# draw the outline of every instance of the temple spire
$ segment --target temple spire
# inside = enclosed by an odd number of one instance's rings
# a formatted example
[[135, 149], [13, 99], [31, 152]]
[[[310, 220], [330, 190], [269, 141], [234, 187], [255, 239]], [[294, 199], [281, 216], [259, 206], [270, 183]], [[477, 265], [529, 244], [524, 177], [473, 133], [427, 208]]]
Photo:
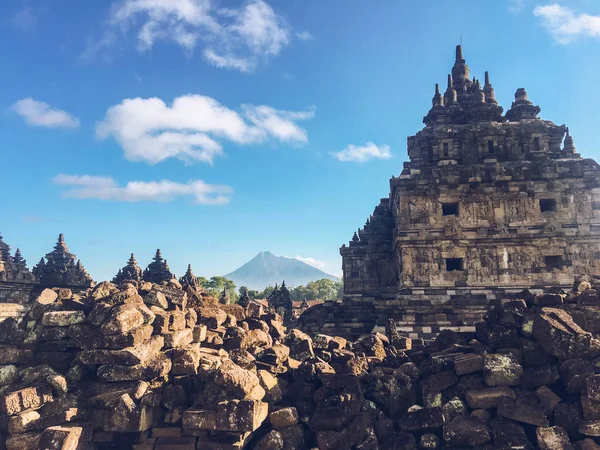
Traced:
[[470, 84], [469, 75], [469, 69], [464, 58], [463, 54], [462, 45], [456, 45], [456, 58], [455, 63], [452, 69], [453, 88], [462, 90], [466, 84]]
[[457, 93], [455, 89], [453, 88], [453, 84], [452, 75], [448, 73], [447, 80], [447, 88], [444, 94], [444, 104], [446, 105], [450, 105], [457, 102]]
[[435, 88], [435, 93], [432, 102], [433, 107], [444, 106], [444, 99], [441, 94], [440, 92], [439, 85], [440, 84], [436, 83]]
[[528, 98], [527, 91], [523, 88], [518, 88], [515, 94], [515, 99], [512, 104], [511, 109], [507, 111], [506, 118], [510, 121], [519, 121], [523, 119], [536, 119], [541, 110], [539, 106], [535, 106]]
[[140, 282], [142, 279], [143, 273], [136, 260], [133, 253], [131, 253], [130, 257], [125, 267], [124, 267], [118, 271], [117, 275], [113, 278], [112, 283], [119, 284], [127, 280], [132, 281]]
[[19, 248], [18, 247], [13, 258], [13, 262], [17, 264], [20, 264], [25, 265], [26, 263], [22, 256]]
[[573, 138], [570, 134], [569, 128], [567, 126], [566, 131], [566, 138], [565, 136], [563, 151], [566, 153], [574, 154], [576, 153], [576, 149]]
[[224, 304], [228, 304], [230, 303], [230, 299], [228, 294], [227, 291], [226, 287], [224, 287], [223, 291], [219, 299], [219, 303]]
[[167, 260], [163, 260], [160, 249], [157, 249], [155, 256], [150, 264], [146, 268], [143, 273], [143, 279], [152, 283], [159, 284], [170, 281], [174, 276], [171, 272], [167, 262]]
[[193, 272], [191, 265], [192, 264], [188, 264], [187, 270], [183, 277], [181, 277], [179, 281], [180, 281], [182, 285], [186, 285], [198, 292], [202, 290], [202, 287], [198, 281], [198, 279]]
[[483, 91], [485, 95], [485, 99], [486, 103], [492, 103], [496, 104], [498, 103], [496, 99], [495, 98], [495, 92], [490, 80], [489, 74], [486, 70], [485, 75], [485, 82], [484, 86]]

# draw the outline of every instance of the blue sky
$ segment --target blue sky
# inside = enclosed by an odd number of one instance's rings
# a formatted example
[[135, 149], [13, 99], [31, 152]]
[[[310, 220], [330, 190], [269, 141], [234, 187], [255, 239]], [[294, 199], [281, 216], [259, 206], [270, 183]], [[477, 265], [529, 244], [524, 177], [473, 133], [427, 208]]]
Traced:
[[462, 40], [471, 73], [481, 79], [488, 69], [500, 104], [507, 110], [518, 87], [526, 88], [532, 101], [542, 107], [542, 118], [569, 125], [578, 149], [585, 157], [597, 158], [597, 112], [600, 104], [600, 3], [591, 0], [466, 2], [461, 0], [428, 2], [336, 0], [85, 0], [6, 0], [0, 3], [0, 165], [2, 169], [0, 230], [13, 249], [19, 247], [31, 266], [52, 248], [59, 233], [65, 233], [67, 243], [97, 281], [110, 278], [134, 251], [141, 265], [147, 265], [158, 246], [179, 276], [190, 262], [198, 275], [212, 276], [230, 272], [263, 250], [309, 260], [330, 274], [341, 274], [340, 248], [365, 221], [380, 198], [388, 196], [390, 176], [399, 174], [406, 157], [406, 138], [420, 129], [437, 82], [444, 84], [454, 60], [454, 46]]

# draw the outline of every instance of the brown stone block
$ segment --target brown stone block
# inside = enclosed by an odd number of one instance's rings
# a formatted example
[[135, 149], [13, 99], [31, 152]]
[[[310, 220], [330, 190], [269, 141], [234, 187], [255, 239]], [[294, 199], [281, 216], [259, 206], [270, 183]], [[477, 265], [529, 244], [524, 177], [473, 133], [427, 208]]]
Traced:
[[465, 394], [468, 405], [473, 409], [488, 409], [495, 408], [499, 406], [503, 398], [516, 398], [515, 392], [509, 387], [504, 386], [502, 387], [467, 390]]
[[42, 319], [42, 325], [49, 327], [68, 327], [72, 325], [83, 323], [86, 319], [85, 314], [81, 311], [51, 311], [43, 314]]
[[71, 427], [53, 426], [45, 429], [40, 440], [39, 445], [40, 450], [77, 450], [82, 438], [83, 430], [81, 427]]
[[14, 415], [29, 409], [36, 409], [53, 400], [52, 389], [49, 385], [44, 384], [36, 387], [30, 387], [16, 391], [9, 392], [5, 393], [0, 396], [0, 412], [9, 416]]
[[217, 406], [217, 430], [242, 432], [247, 431], [251, 432], [257, 429], [266, 418], [268, 413], [268, 404], [257, 400], [232, 400], [234, 401], [222, 402]]
[[16, 434], [9, 436], [6, 440], [6, 450], [39, 450], [39, 445], [42, 434], [41, 432], [28, 432], [30, 433]]
[[579, 432], [586, 436], [596, 437], [600, 437], [600, 420], [595, 421], [588, 421], [582, 422], [579, 426]]
[[540, 450], [573, 450], [573, 447], [565, 430], [561, 427], [538, 427], [536, 431], [537, 440]]
[[280, 430], [297, 424], [299, 420], [297, 411], [295, 407], [286, 407], [273, 412], [269, 415], [269, 419], [272, 426], [275, 430]]
[[454, 359], [454, 369], [457, 375], [463, 375], [471, 373], [483, 371], [484, 365], [484, 359], [482, 355], [468, 354], [469, 355], [459, 356]]
[[97, 375], [101, 380], [111, 382], [125, 381], [146, 380], [157, 378], [167, 375], [170, 371], [172, 366], [171, 360], [163, 353], [159, 353], [145, 363], [132, 366], [107, 365], [98, 366]]
[[195, 437], [166, 437], [162, 438], [158, 438], [155, 445], [155, 450], [196, 450], [196, 446], [197, 438]]
[[79, 353], [78, 358], [83, 364], [96, 365], [125, 365], [130, 366], [142, 364], [155, 355], [161, 350], [164, 344], [164, 338], [161, 336], [152, 336], [149, 340], [141, 343], [134, 347], [130, 347], [119, 350], [112, 350], [100, 349], [84, 350]]
[[16, 347], [10, 346], [0, 346], [0, 365], [10, 364], [25, 365], [32, 363], [33, 354], [32, 350], [25, 349], [21, 349]]
[[153, 438], [166, 437], [180, 437], [182, 433], [182, 429], [179, 427], [153, 427], [151, 430], [151, 434]]
[[164, 348], [174, 348], [184, 346], [192, 343], [193, 339], [193, 333], [192, 329], [187, 328], [182, 330], [174, 331], [164, 334], [163, 333], [164, 341]]
[[182, 427], [186, 429], [215, 430], [217, 429], [217, 411], [188, 409], [183, 413], [182, 422]]

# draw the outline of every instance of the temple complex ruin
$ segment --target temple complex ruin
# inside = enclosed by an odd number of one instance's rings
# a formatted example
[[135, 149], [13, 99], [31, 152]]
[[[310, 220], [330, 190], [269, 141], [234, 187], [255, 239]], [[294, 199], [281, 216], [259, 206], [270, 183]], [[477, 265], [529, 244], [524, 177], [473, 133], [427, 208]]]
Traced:
[[10, 247], [0, 235], [0, 303], [18, 303], [23, 304], [28, 302], [31, 291], [37, 288], [41, 289], [45, 286], [62, 287], [77, 290], [85, 290], [95, 284], [80, 261], [69, 250], [64, 239], [64, 235], [60, 234], [57, 242], [53, 250], [40, 259], [39, 263], [30, 271], [27, 266], [26, 261], [22, 258], [19, 248], [12, 257]]
[[566, 126], [539, 118], [540, 108], [529, 100], [525, 89], [517, 89], [514, 101], [506, 114], [498, 103], [487, 71], [483, 84], [470, 74], [460, 46], [456, 47], [456, 59], [443, 94], [436, 84], [432, 107], [424, 118], [425, 127], [407, 140], [408, 156], [400, 176], [390, 178], [390, 197], [382, 198], [363, 228], [356, 232], [349, 244], [341, 247], [345, 295], [342, 308], [323, 304], [324, 309], [338, 311], [329, 319], [355, 332], [368, 332], [375, 326], [383, 327], [387, 318], [396, 320], [400, 332], [412, 336], [429, 337], [444, 329], [469, 332], [493, 302], [526, 288], [534, 291], [552, 287], [571, 288], [575, 274], [600, 273], [600, 168], [594, 160], [581, 157]]

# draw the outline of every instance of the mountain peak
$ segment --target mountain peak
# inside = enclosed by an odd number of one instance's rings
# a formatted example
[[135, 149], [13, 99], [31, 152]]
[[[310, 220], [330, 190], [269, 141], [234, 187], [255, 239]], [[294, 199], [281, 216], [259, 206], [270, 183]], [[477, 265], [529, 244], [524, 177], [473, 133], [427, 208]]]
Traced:
[[311, 281], [314, 281], [325, 278], [337, 281], [340, 279], [324, 272], [299, 260], [293, 258], [277, 256], [270, 251], [264, 251], [259, 253], [252, 259], [234, 271], [224, 276], [232, 280], [237, 287], [245, 286], [251, 289], [261, 290], [270, 285], [280, 284], [285, 279], [286, 285], [293, 287], [306, 284]]

